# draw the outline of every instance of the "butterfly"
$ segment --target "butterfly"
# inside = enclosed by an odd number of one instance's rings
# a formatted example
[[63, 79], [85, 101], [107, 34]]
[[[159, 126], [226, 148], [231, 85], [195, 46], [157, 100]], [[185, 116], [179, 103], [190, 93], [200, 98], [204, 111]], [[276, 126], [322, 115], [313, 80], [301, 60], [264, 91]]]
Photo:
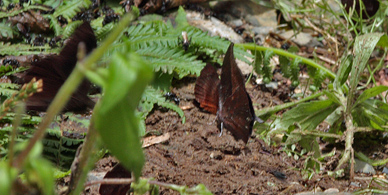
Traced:
[[[50, 54], [37, 61], [32, 63], [30, 69], [24, 74], [22, 83], [28, 83], [34, 78], [43, 80], [43, 91], [36, 93], [27, 99], [26, 104], [28, 110], [45, 111], [50, 104], [60, 88], [71, 73], [77, 62], [78, 45], [82, 42], [85, 44], [87, 54], [91, 52], [97, 45], [96, 38], [92, 29], [88, 22], [85, 22], [77, 28], [71, 37], [66, 43], [64, 47], [59, 54]], [[90, 82], [84, 79], [78, 89], [72, 94], [71, 98], [63, 110], [64, 111], [82, 111], [89, 107], [93, 107], [95, 103], [87, 96], [90, 86]]]
[[207, 64], [201, 72], [199, 77], [197, 79], [195, 87], [195, 99], [200, 105], [200, 107], [209, 112], [217, 115], [217, 119], [222, 132], [224, 127], [225, 128], [230, 131], [236, 140], [242, 139], [246, 144], [252, 132], [252, 128], [255, 120], [262, 122], [261, 119], [257, 118], [254, 112], [251, 99], [246, 90], [243, 76], [234, 58], [233, 49], [234, 44], [231, 43], [225, 55], [221, 71], [221, 80], [215, 68], [211, 64]]

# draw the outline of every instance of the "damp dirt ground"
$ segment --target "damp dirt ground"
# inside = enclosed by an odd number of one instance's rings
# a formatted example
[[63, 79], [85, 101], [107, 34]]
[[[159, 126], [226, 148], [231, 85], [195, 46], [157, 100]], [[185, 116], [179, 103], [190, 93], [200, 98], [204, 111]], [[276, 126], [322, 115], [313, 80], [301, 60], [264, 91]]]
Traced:
[[[146, 162], [141, 176], [147, 178], [154, 178], [158, 181], [171, 184], [183, 185], [193, 187], [201, 183], [205, 185], [213, 194], [294, 194], [302, 192], [317, 192], [332, 189], [342, 192], [353, 192], [367, 187], [370, 181], [371, 175], [357, 173], [355, 179], [351, 181], [347, 176], [336, 180], [325, 173], [313, 175], [310, 179], [303, 177], [302, 172], [306, 158], [302, 157], [297, 160], [287, 155], [280, 143], [278, 146], [268, 145], [254, 132], [246, 145], [242, 141], [236, 142], [227, 130], [220, 136], [219, 130], [214, 122], [216, 116], [205, 112], [198, 108], [194, 99], [194, 93], [195, 78], [187, 78], [176, 83], [172, 90], [181, 100], [179, 105], [184, 111], [187, 121], [183, 124], [178, 114], [172, 111], [157, 108], [146, 119], [147, 135], [161, 135], [169, 133], [171, 138], [162, 143], [152, 145], [144, 149]], [[246, 89], [251, 96], [256, 109], [283, 103], [282, 93], [287, 89], [280, 89], [271, 92], [261, 89], [261, 87], [250, 84]], [[110, 156], [96, 163], [97, 169], [103, 172], [107, 171], [116, 163]], [[381, 145], [372, 147], [368, 150], [380, 153], [380, 157], [386, 157], [386, 146]], [[160, 187], [160, 194], [178, 194], [178, 192]], [[92, 190], [88, 194], [94, 194]]]

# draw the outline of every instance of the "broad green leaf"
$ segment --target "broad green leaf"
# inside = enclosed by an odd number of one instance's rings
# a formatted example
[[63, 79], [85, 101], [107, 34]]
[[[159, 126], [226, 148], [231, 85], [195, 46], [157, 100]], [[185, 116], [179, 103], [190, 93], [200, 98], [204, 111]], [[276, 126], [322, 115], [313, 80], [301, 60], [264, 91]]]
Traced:
[[338, 97], [333, 92], [326, 90], [323, 91], [324, 93], [328, 98], [329, 99], [334, 102], [340, 105], [342, 105], [342, 104]]
[[382, 127], [385, 126], [388, 122], [388, 104], [385, 103], [379, 100], [369, 99], [366, 100], [360, 103], [352, 110], [352, 114], [354, 121], [358, 126], [363, 127], [372, 127], [381, 130], [385, 129]]
[[376, 86], [372, 88], [365, 90], [358, 98], [354, 104], [353, 107], [357, 106], [360, 103], [383, 92], [388, 90], [388, 86], [379, 85], [381, 86]]
[[13, 181], [17, 178], [18, 170], [12, 167], [11, 168], [7, 161], [0, 161], [0, 194], [11, 194], [11, 189]]
[[126, 52], [126, 54], [116, 52], [112, 57], [108, 68], [109, 74], [104, 91], [104, 96], [99, 104], [98, 104], [94, 114], [96, 115], [95, 126], [99, 132], [103, 141], [108, 148], [120, 161], [125, 167], [134, 172], [135, 178], [139, 178], [144, 161], [144, 157], [139, 138], [139, 123], [140, 119], [135, 112], [146, 85], [150, 82], [153, 76], [153, 71], [149, 64], [145, 63], [138, 55], [132, 52]]
[[43, 193], [48, 195], [50, 194], [54, 194], [54, 186], [55, 182], [54, 177], [54, 169], [49, 161], [43, 158], [44, 157], [41, 157], [37, 158], [33, 158], [28, 160], [25, 167], [26, 171], [25, 174], [30, 183], [36, 183], [41, 189]]
[[354, 50], [353, 52], [355, 56], [354, 57], [352, 69], [351, 71], [350, 86], [349, 100], [352, 100], [353, 97], [352, 97], [355, 91], [359, 81], [361, 73], [363, 72], [366, 66], [366, 64], [370, 57], [373, 51], [377, 44], [384, 35], [383, 33], [369, 33], [364, 35], [356, 37], [354, 45]]
[[337, 75], [333, 83], [335, 91], [336, 90], [337, 90], [345, 83], [349, 76], [350, 71], [351, 71], [353, 56], [351, 55], [346, 55], [340, 60], [342, 60], [340, 66], [339, 71], [338, 69]]
[[295, 124], [295, 123], [299, 124], [302, 130], [312, 130], [330, 115], [334, 111], [336, 110], [339, 105], [334, 102], [330, 100], [321, 100], [319, 101], [315, 101], [299, 104], [299, 105], [283, 114], [283, 116], [279, 124], [277, 124], [277, 128], [282, 129], [288, 129], [288, 127]]

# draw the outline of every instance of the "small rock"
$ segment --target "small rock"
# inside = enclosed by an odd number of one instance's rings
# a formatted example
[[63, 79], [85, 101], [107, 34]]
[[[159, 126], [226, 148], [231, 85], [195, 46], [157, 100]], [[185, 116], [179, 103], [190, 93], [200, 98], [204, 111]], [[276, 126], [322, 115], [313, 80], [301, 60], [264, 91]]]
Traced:
[[338, 189], [334, 188], [330, 188], [326, 190], [325, 189], [324, 193], [337, 193], [340, 191]]
[[212, 152], [210, 155], [210, 158], [214, 159], [219, 160], [223, 159], [224, 156], [222, 155], [224, 154], [219, 151], [214, 151], [216, 152]]
[[291, 38], [291, 40], [298, 44], [302, 46], [313, 47], [321, 47], [323, 46], [322, 43], [321, 43], [314, 38], [308, 33], [301, 32], [294, 36], [294, 31], [293, 33], [292, 29], [281, 34], [281, 36], [285, 37], [287, 39]]
[[186, 17], [188, 21], [189, 24], [198, 28], [210, 34], [210, 36], [218, 36], [229, 39], [231, 41], [235, 43], [240, 43], [244, 42], [243, 38], [239, 35], [230, 27], [221, 21], [213, 17], [210, 18], [210, 20], [204, 19], [203, 15], [199, 13], [190, 11], [187, 11], [187, 13]]
[[356, 159], [355, 158], [354, 171], [357, 172], [372, 174], [376, 174], [376, 172], [374, 168], [369, 164], [363, 161]]
[[271, 82], [267, 84], [265, 84], [265, 87], [271, 90], [275, 90], [278, 89], [278, 83], [276, 82]]
[[267, 35], [272, 31], [274, 31], [275, 28], [273, 27], [264, 26], [260, 27], [253, 27], [252, 30], [255, 34], [256, 35], [262, 35], [266, 36]]
[[256, 15], [248, 15], [246, 16], [246, 20], [254, 26], [261, 27], [265, 26], [268, 27], [275, 27], [277, 26], [276, 11], [277, 10], [272, 9]]
[[388, 174], [388, 168], [386, 167], [384, 167], [382, 173]]
[[229, 21], [230, 25], [236, 27], [242, 26], [243, 25], [243, 21], [240, 19], [237, 19]]

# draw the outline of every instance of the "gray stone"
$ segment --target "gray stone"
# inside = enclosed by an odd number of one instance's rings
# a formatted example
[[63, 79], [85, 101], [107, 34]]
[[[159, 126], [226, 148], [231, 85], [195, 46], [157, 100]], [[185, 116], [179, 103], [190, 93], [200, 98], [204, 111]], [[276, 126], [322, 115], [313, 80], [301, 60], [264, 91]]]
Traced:
[[294, 37], [294, 31], [293, 33], [292, 29], [281, 34], [281, 36], [285, 37], [287, 39], [291, 38], [291, 40], [298, 44], [302, 46], [313, 47], [322, 47], [323, 45], [308, 33], [301, 32], [297, 34]]
[[232, 28], [228, 26], [224, 23], [216, 18], [210, 16], [210, 20], [205, 19], [203, 15], [199, 13], [190, 11], [186, 11], [187, 13], [186, 17], [188, 21], [189, 24], [209, 33], [210, 36], [219, 36], [227, 39], [235, 43], [240, 43], [244, 42], [243, 38], [235, 32]]
[[376, 172], [372, 165], [369, 164], [363, 161], [356, 159], [355, 158], [354, 170], [355, 172], [359, 172], [363, 173], [374, 174], [372, 175], [376, 174]]

